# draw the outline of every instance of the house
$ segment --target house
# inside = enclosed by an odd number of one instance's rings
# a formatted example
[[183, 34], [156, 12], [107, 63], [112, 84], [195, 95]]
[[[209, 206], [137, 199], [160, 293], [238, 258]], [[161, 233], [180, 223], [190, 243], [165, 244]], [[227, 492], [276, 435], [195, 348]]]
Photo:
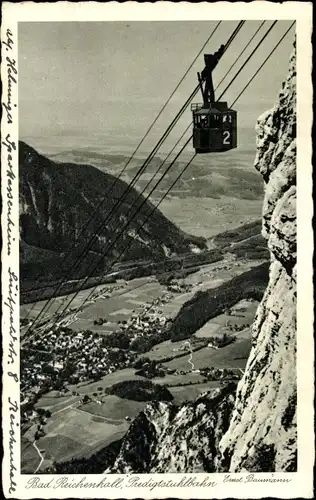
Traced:
[[218, 349], [218, 346], [212, 345], [214, 344], [209, 343], [207, 347], [214, 348], [214, 349]]
[[168, 368], [167, 368], [166, 372], [169, 374], [175, 374], [176, 373], [176, 369]]

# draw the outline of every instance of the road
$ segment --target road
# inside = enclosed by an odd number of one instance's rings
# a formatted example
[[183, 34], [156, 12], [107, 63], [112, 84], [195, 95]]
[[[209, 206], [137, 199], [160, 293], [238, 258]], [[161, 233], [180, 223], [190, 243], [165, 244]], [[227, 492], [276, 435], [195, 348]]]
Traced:
[[40, 461], [38, 465], [34, 471], [34, 473], [35, 475], [40, 468], [44, 460], [44, 458], [41, 452], [37, 446], [36, 443], [36, 439], [33, 443], [33, 447], [34, 447], [40, 459]]
[[[44, 459], [44, 457], [37, 445], [35, 440], [32, 444], [36, 451], [38, 455], [40, 460], [39, 463], [35, 469], [33, 473], [36, 474], [40, 469], [43, 463]], [[66, 407], [53, 413], [55, 414], [54, 415], [70, 408], [76, 408], [76, 410], [81, 412], [86, 413], [91, 416], [92, 414], [80, 408], [76, 407], [80, 405], [80, 402], [76, 402], [72, 403]], [[119, 424], [125, 423], [125, 419], [109, 419], [105, 417], [98, 415], [94, 415], [96, 416], [100, 419], [107, 423], [111, 423], [116, 422]]]
[[55, 415], [61, 412], [71, 408], [75, 407], [75, 405], [79, 406], [80, 405], [80, 401], [74, 401], [74, 402], [65, 407], [61, 408], [61, 409], [54, 412], [52, 410], [52, 415]]
[[[55, 411], [52, 409], [50, 409], [50, 410], [53, 416], [61, 412], [71, 408], [75, 408], [77, 409], [79, 405], [80, 407], [81, 402], [80, 402], [82, 398], [86, 395], [88, 395], [91, 400], [97, 403], [99, 403], [99, 400], [95, 397], [93, 395], [94, 390], [91, 390], [93, 391], [84, 394], [80, 394], [77, 396], [70, 396], [73, 397], [80, 398], [79, 400], [77, 399], [68, 405], [56, 411]], [[50, 408], [52, 407], [48, 407], [46, 408]]]
[[112, 424], [110, 423], [117, 422], [119, 425], [127, 421], [124, 419], [118, 419], [108, 418], [97, 414], [93, 414], [81, 408], [77, 408], [77, 411], [88, 414], [90, 417], [93, 416], [103, 420], [107, 423]]

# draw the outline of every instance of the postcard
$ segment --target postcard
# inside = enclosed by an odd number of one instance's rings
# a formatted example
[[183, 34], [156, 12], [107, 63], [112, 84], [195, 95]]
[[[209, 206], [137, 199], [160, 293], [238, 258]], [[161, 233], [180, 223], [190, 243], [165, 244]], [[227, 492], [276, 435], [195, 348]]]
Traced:
[[6, 498], [24, 499], [83, 498], [197, 498], [313, 498], [314, 435], [313, 304], [312, 159], [312, 4], [308, 2], [152, 2], [58, 2], [54, 3], [4, 2], [2, 30], [2, 215], [3, 447], [2, 482]]

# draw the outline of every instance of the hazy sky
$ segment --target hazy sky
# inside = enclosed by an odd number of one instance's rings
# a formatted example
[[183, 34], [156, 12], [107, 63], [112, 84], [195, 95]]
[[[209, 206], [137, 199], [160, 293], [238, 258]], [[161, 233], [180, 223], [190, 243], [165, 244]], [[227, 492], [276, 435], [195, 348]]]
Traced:
[[[19, 101], [20, 137], [79, 136], [94, 136], [103, 137], [105, 141], [125, 142], [131, 144], [140, 139], [214, 28], [216, 22], [153, 22], [19, 23]], [[258, 76], [235, 106], [239, 114], [240, 127], [253, 128], [258, 115], [273, 105], [277, 98], [282, 81], [286, 76], [289, 58], [292, 48], [294, 30], [292, 30]], [[225, 95], [224, 100], [231, 102], [291, 23], [281, 20], [272, 31], [251, 62]], [[165, 129], [197, 83], [196, 72], [203, 70], [203, 52], [152, 132], [155, 137]], [[214, 81], [216, 85], [260, 24], [260, 21], [247, 21], [232, 45], [223, 57], [214, 73]], [[227, 40], [237, 23], [224, 21], [204, 51], [211, 53]], [[179, 131], [191, 121], [191, 112], [187, 111], [181, 121]], [[251, 44], [252, 48], [272, 22], [268, 21]], [[231, 74], [219, 89], [224, 89], [231, 79]], [[250, 47], [239, 63], [250, 54]], [[240, 68], [238, 63], [232, 73]], [[200, 95], [195, 101], [201, 101]]]

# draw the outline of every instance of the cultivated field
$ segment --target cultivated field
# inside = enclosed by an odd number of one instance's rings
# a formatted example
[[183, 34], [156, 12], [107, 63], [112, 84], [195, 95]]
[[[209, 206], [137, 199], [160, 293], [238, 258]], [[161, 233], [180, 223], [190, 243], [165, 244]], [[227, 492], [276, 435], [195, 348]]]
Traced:
[[[175, 357], [188, 351], [184, 350], [184, 343], [185, 342], [181, 341], [173, 343], [169, 340], [156, 345], [142, 356], [150, 359], [159, 361], [162, 359], [169, 357]], [[202, 343], [195, 342], [193, 347], [197, 347], [199, 344], [202, 345]]]
[[[84, 309], [82, 315], [89, 324], [89, 329], [95, 330], [95, 326], [91, 326], [92, 318], [105, 317], [105, 304], [112, 300], [112, 311], [129, 307], [131, 316], [133, 310], [137, 307], [136, 302], [139, 301], [139, 308], [142, 303], [152, 300], [151, 292], [154, 297], [162, 293], [163, 288], [158, 282], [148, 283], [143, 278], [129, 283], [125, 293], [116, 299], [118, 303], [114, 303], [115, 299], [100, 299], [90, 306]], [[36, 407], [48, 407], [53, 412], [63, 409], [79, 399], [71, 394], [74, 389], [82, 394], [91, 394], [97, 391], [98, 386], [103, 389], [123, 380], [132, 380], [143, 378], [136, 375], [134, 369], [124, 369], [105, 376], [100, 381], [88, 383], [84, 382], [75, 386], [69, 386], [69, 394], [60, 396], [54, 391], [44, 395], [37, 403]], [[214, 278], [218, 273], [222, 276], [223, 272], [229, 278], [246, 270], [252, 266], [248, 263], [244, 263], [241, 267], [234, 262], [206, 265], [199, 272], [187, 278], [185, 282], [202, 283], [205, 289], [220, 285], [221, 280]], [[224, 331], [226, 322], [236, 324], [251, 323], [258, 303], [247, 302], [246, 312], [240, 312], [233, 316], [220, 315], [213, 319], [197, 332], [196, 337], [204, 337], [216, 335]], [[173, 351], [181, 346], [183, 341], [173, 343], [163, 342], [144, 355], [157, 360], [172, 355], [177, 356], [181, 351]], [[196, 292], [194, 291], [183, 294], [175, 294], [173, 299], [167, 304], [161, 306], [162, 313], [167, 316], [176, 315], [184, 302]], [[160, 383], [186, 383], [192, 380], [196, 382], [198, 374], [188, 374], [186, 375], [170, 375], [154, 381]], [[189, 354], [174, 361], [174, 365], [168, 364], [169, 368], [186, 369], [190, 368], [188, 361]], [[210, 365], [209, 359], [217, 359], [218, 352], [208, 349], [203, 357], [204, 366]], [[228, 346], [220, 350], [225, 359], [230, 356], [225, 354], [227, 349], [239, 350], [239, 347], [232, 347]], [[250, 335], [250, 331], [246, 330], [235, 334], [241, 339]], [[80, 322], [75, 322], [71, 327], [75, 330], [80, 329]], [[193, 359], [201, 359], [202, 355], [196, 352]], [[239, 360], [238, 367], [242, 367], [245, 362]], [[98, 328], [106, 330], [108, 324]], [[248, 346], [245, 350], [248, 356], [249, 351]], [[140, 286], [135, 290], [130, 289], [136, 286]], [[228, 367], [222, 363], [220, 367]], [[123, 307], [122, 302], [123, 297], [125, 302]], [[214, 271], [214, 267], [221, 269]], [[233, 360], [235, 365], [237, 360]]]
[[[140, 278], [128, 282], [124, 289], [116, 293], [111, 298], [99, 298], [92, 304], [84, 308], [83, 312], [78, 314], [78, 320], [70, 326], [74, 331], [91, 330], [95, 332], [107, 334], [112, 333], [118, 329], [118, 322], [124, 320], [128, 320], [134, 312], [138, 313], [143, 305], [148, 301], [154, 300], [162, 294], [164, 288], [157, 282], [152, 282], [147, 278]], [[101, 326], [94, 325], [94, 321], [100, 318], [104, 318], [108, 321]]]
[[135, 374], [135, 370], [132, 368], [126, 368], [107, 375], [98, 381], [89, 383], [78, 384], [75, 386], [69, 386], [71, 390], [78, 390], [82, 394], [89, 394], [97, 392], [98, 387], [102, 387], [102, 389], [109, 387], [119, 382], [127, 380], [134, 380], [145, 379]]
[[234, 198], [230, 198], [223, 196], [217, 199], [215, 198], [191, 197], [183, 198], [179, 196], [170, 198], [163, 201], [159, 207], [163, 214], [184, 230], [191, 234], [208, 238], [222, 232], [223, 228], [234, 228], [249, 222], [249, 212], [253, 219], [260, 218], [262, 214], [262, 199], [252, 200], [245, 200]]
[[21, 473], [24, 474], [29, 473], [33, 473], [36, 469], [40, 461], [39, 456], [37, 452], [32, 444], [29, 440], [22, 436], [21, 447]]
[[[47, 407], [52, 413], [63, 410], [65, 408], [79, 401], [82, 397], [82, 395], [88, 394], [98, 393], [98, 388], [101, 387], [103, 389], [123, 380], [131, 380], [142, 379], [144, 378], [134, 374], [135, 370], [131, 368], [120, 370], [105, 376], [100, 380], [96, 382], [85, 382], [74, 385], [68, 385], [69, 390], [67, 394], [56, 398], [56, 391], [52, 391], [42, 396], [37, 403], [36, 407]], [[73, 396], [72, 391], [79, 392], [80, 396]]]
[[[222, 348], [216, 349], [206, 347], [194, 353], [192, 361], [196, 369], [201, 369], [206, 367], [223, 368], [231, 369], [232, 368], [239, 368], [244, 369], [251, 349], [251, 338], [245, 339], [238, 339], [233, 343]], [[188, 370], [188, 357], [182, 357], [163, 364], [167, 367], [178, 370]]]
[[[53, 390], [41, 397], [35, 407], [49, 408], [52, 415], [44, 429], [46, 435], [38, 440], [37, 445], [44, 458], [43, 466], [55, 461], [62, 462], [74, 458], [89, 457], [111, 443], [123, 437], [130, 424], [124, 417], [135, 418], [147, 404], [104, 394], [105, 389], [119, 382], [129, 380], [145, 380], [136, 374], [134, 368], [127, 368], [107, 375], [97, 382], [85, 382], [69, 387], [65, 395]], [[77, 313], [78, 320], [69, 326], [75, 331], [86, 329], [106, 334], [118, 329], [118, 321], [128, 318], [145, 304], [160, 296], [166, 288], [155, 281], [149, 283], [147, 277], [128, 282], [125, 288], [118, 291], [110, 298], [101, 297], [86, 307], [82, 313]], [[176, 404], [193, 400], [204, 392], [220, 386], [220, 381], [205, 382], [205, 376], [193, 371], [190, 362], [190, 350], [184, 356], [177, 358], [185, 341], [173, 342], [168, 341], [158, 344], [142, 355], [158, 361], [167, 357], [175, 357], [172, 361], [163, 364], [167, 367], [178, 371], [151, 381], [158, 384], [167, 384]], [[218, 263], [202, 266], [200, 271], [187, 277], [184, 282], [193, 284], [193, 289], [189, 293], [178, 294], [174, 293], [169, 303], [161, 305], [162, 315], [172, 317], [178, 313], [182, 305], [194, 295], [197, 290], [205, 290], [216, 287], [225, 281], [255, 266], [256, 262], [228, 260]], [[218, 350], [205, 347], [193, 353], [192, 361], [196, 370], [207, 367], [244, 369], [251, 347], [251, 327], [238, 332], [233, 332], [237, 338], [236, 342]], [[221, 314], [210, 321], [194, 335], [198, 338], [220, 335], [226, 331], [228, 325], [252, 324], [257, 307], [257, 302], [244, 301], [233, 306], [231, 315]], [[41, 460], [32, 443], [24, 441], [22, 447], [22, 465], [24, 473], [34, 473]], [[95, 392], [102, 405], [94, 401], [84, 404], [79, 403], [85, 393], [91, 397]], [[94, 319], [107, 318], [108, 322], [101, 326], [93, 324]], [[85, 289], [79, 295], [76, 305], [91, 291]], [[31, 442], [35, 431], [34, 426], [26, 434]], [[37, 303], [34, 312], [39, 311], [43, 303]], [[79, 392], [80, 396], [73, 395], [73, 391]], [[194, 348], [196, 343], [192, 342]]]
[[128, 427], [127, 423], [123, 422], [119, 424], [108, 423], [106, 419], [102, 419], [79, 409], [71, 408], [69, 409], [52, 415], [44, 429], [47, 434], [38, 441], [38, 446], [40, 450], [45, 450], [45, 457], [58, 461], [62, 461], [78, 455], [84, 455], [92, 453], [98, 445], [106, 446], [114, 440], [119, 439], [126, 431]]
[[[140, 278], [128, 282], [125, 288], [121, 291], [116, 293], [110, 298], [106, 299], [100, 298], [85, 308], [83, 312], [77, 315], [78, 320], [69, 326], [75, 331], [79, 331], [89, 329], [99, 333], [110, 334], [118, 328], [118, 322], [124, 320], [128, 320], [134, 312], [138, 313], [143, 305], [159, 297], [167, 289], [156, 281], [146, 278]], [[213, 288], [220, 285], [224, 280], [229, 279], [237, 274], [242, 272], [250, 267], [248, 263], [243, 263], [242, 268], [236, 263], [230, 262], [222, 264], [215, 263], [206, 265], [201, 267], [200, 271], [189, 276], [185, 279], [185, 283], [192, 284], [194, 288], [190, 292], [181, 294], [174, 294], [173, 299], [168, 303], [160, 306], [164, 316], [173, 317], [179, 312], [182, 305], [194, 295], [197, 289], [202, 290]], [[94, 320], [101, 318], [105, 318], [108, 322], [101, 326], [93, 324]]]
[[[212, 319], [195, 333], [195, 337], [200, 338], [211, 338], [226, 333], [230, 333], [229, 326], [234, 325], [240, 326], [245, 325], [250, 325], [253, 323], [256, 311], [258, 306], [258, 302], [253, 302], [244, 300], [232, 308], [232, 314], [222, 314]], [[239, 337], [240, 337], [244, 331], [236, 332], [231, 332]]]
[[69, 402], [69, 395], [60, 395], [59, 391], [55, 390], [43, 395], [40, 400], [42, 406], [45, 407], [51, 407], [56, 405], [57, 404], [62, 404], [68, 402]]
[[[159, 384], [168, 384], [168, 389], [172, 386], [181, 386], [181, 384], [185, 384], [190, 385], [191, 383], [195, 384], [199, 384], [204, 382], [204, 378], [199, 373], [195, 373], [187, 370], [191, 370], [191, 366], [188, 362], [188, 356], [179, 359], [184, 360], [184, 366], [183, 370], [188, 372], [184, 374], [168, 374], [164, 377], [151, 379], [153, 382]], [[164, 365], [167, 366], [167, 364]]]
[[73, 405], [81, 399], [80, 396], [73, 396], [71, 391], [60, 397], [55, 398], [45, 397], [50, 395], [50, 393], [43, 395], [35, 405], [36, 408], [43, 408], [48, 409], [53, 413], [62, 412], [71, 405]]
[[[109, 335], [113, 333], [119, 329], [117, 323], [109, 322], [102, 325], [94, 325], [94, 319], [100, 319], [98, 318], [91, 319], [85, 318], [79, 318], [79, 320], [71, 324], [70, 327], [74, 332], [81, 332], [85, 330], [90, 330], [101, 335]], [[105, 317], [106, 315], [102, 316]]]
[[[20, 306], [20, 317], [23, 318], [32, 309], [29, 317], [32, 318], [36, 317], [45, 304], [46, 304], [47, 300], [43, 300], [35, 303], [24, 304]], [[87, 297], [91, 291], [91, 289], [87, 289], [80, 291], [76, 297], [70, 307], [79, 307], [82, 303]], [[61, 296], [55, 298], [51, 303], [50, 307], [47, 310], [47, 315], [49, 316], [55, 312], [65, 298], [65, 296]], [[100, 285], [100, 286], [96, 288], [96, 292], [104, 287], [104, 285]], [[71, 295], [68, 296], [70, 300]], [[110, 284], [106, 286], [111, 286]]]
[[213, 389], [220, 387], [219, 381], [209, 381], [209, 382], [193, 385], [186, 386], [170, 387], [169, 390], [174, 397], [174, 404], [180, 404], [187, 401], [193, 401], [203, 393], [207, 392]]
[[79, 407], [79, 408], [84, 410], [86, 412], [103, 417], [104, 418], [111, 422], [119, 422], [120, 423], [124, 421], [126, 416], [132, 418], [136, 417], [141, 410], [146, 406], [146, 402], [139, 402], [121, 398], [113, 395], [107, 395], [102, 397], [101, 396], [102, 404], [100, 405], [95, 402], [90, 402]]

